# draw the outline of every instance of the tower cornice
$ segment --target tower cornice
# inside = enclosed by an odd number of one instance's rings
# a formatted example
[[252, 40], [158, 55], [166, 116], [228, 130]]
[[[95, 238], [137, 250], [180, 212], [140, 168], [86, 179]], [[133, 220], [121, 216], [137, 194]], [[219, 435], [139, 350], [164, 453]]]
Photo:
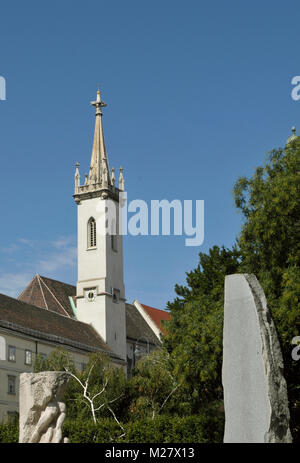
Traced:
[[111, 199], [119, 203], [119, 197], [120, 191], [117, 187], [111, 188], [102, 188], [96, 184], [91, 185], [83, 185], [79, 187], [77, 193], [74, 194], [73, 197], [76, 203], [78, 204], [82, 201], [94, 198], [107, 199]]

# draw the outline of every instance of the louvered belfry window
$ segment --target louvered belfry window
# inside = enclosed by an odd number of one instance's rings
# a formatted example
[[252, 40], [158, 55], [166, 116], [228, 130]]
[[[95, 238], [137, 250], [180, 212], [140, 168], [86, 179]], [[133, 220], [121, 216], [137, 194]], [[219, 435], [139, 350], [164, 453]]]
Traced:
[[88, 224], [88, 247], [91, 248], [96, 247], [96, 222], [94, 218], [90, 218]]

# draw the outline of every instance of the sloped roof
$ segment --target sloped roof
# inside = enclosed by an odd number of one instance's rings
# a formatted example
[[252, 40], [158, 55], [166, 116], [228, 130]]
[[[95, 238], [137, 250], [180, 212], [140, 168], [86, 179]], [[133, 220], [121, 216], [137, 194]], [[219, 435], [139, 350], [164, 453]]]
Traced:
[[127, 339], [138, 340], [142, 342], [145, 341], [145, 337], [150, 344], [156, 345], [160, 344], [157, 338], [148, 324], [141, 315], [135, 306], [131, 304], [126, 304], [126, 331]]
[[62, 282], [41, 276], [37, 274], [22, 292], [17, 299], [32, 305], [46, 309], [59, 314], [74, 318], [74, 316], [70, 302], [69, 297], [74, 297], [76, 293], [76, 288], [72, 285], [67, 284]]
[[67, 316], [61, 315], [50, 310], [46, 310], [26, 303], [2, 294], [0, 294], [0, 326], [33, 336], [42, 339], [52, 341], [58, 344], [68, 345], [89, 351], [99, 350], [106, 353], [112, 357], [121, 360], [110, 350], [101, 337], [91, 325], [78, 321]]
[[162, 321], [165, 320], [170, 320], [171, 316], [169, 313], [163, 310], [158, 309], [142, 304], [141, 305], [146, 312], [151, 318], [156, 325], [160, 330], [162, 333], [166, 335], [166, 332], [163, 326]]
[[[75, 319], [69, 298], [71, 297], [76, 305], [76, 287], [72, 285], [48, 278], [37, 274], [18, 297], [19, 301], [25, 302], [33, 306], [39, 307], [55, 313]], [[149, 342], [157, 345], [157, 338], [148, 324], [133, 304], [126, 304], [126, 329], [127, 337], [136, 340], [143, 337], [147, 338]], [[161, 321], [170, 319], [170, 315], [166, 312], [143, 304], [141, 304], [143, 308], [160, 330], [165, 334]]]

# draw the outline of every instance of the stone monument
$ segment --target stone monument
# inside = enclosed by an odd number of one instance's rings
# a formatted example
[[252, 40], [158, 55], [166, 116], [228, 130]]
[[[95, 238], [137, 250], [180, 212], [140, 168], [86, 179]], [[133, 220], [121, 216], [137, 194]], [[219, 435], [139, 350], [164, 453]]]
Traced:
[[20, 376], [20, 415], [19, 422], [20, 426], [19, 437], [19, 443], [59, 443], [63, 441], [62, 436], [62, 425], [66, 415], [66, 407], [62, 400], [69, 377], [68, 373], [52, 371], [47, 371], [38, 373], [22, 373]]
[[225, 277], [225, 297], [223, 343], [223, 358], [222, 379], [224, 391], [225, 421], [225, 427], [224, 442], [229, 443], [287, 443], [292, 441], [289, 425], [289, 413], [286, 382], [283, 375], [283, 360], [281, 350], [273, 320], [267, 306], [267, 302], [263, 291], [255, 275], [245, 274], [236, 274]]

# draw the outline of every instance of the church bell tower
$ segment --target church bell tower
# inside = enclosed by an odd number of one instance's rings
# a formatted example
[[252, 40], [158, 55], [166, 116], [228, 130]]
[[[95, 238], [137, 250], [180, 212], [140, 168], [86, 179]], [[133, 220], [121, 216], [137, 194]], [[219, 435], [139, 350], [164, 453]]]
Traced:
[[95, 132], [89, 174], [86, 174], [84, 184], [80, 184], [79, 164], [76, 163], [74, 200], [77, 204], [78, 216], [78, 276], [76, 298], [76, 308], [77, 320], [92, 324], [108, 345], [117, 355], [126, 360], [126, 330], [125, 307], [125, 290], [123, 278], [123, 257], [120, 211], [124, 182], [123, 171], [121, 167], [117, 188], [114, 169], [109, 170], [109, 166], [105, 144], [102, 121], [102, 108], [107, 105], [101, 100], [100, 92], [98, 89], [96, 101], [91, 103], [96, 109]]

